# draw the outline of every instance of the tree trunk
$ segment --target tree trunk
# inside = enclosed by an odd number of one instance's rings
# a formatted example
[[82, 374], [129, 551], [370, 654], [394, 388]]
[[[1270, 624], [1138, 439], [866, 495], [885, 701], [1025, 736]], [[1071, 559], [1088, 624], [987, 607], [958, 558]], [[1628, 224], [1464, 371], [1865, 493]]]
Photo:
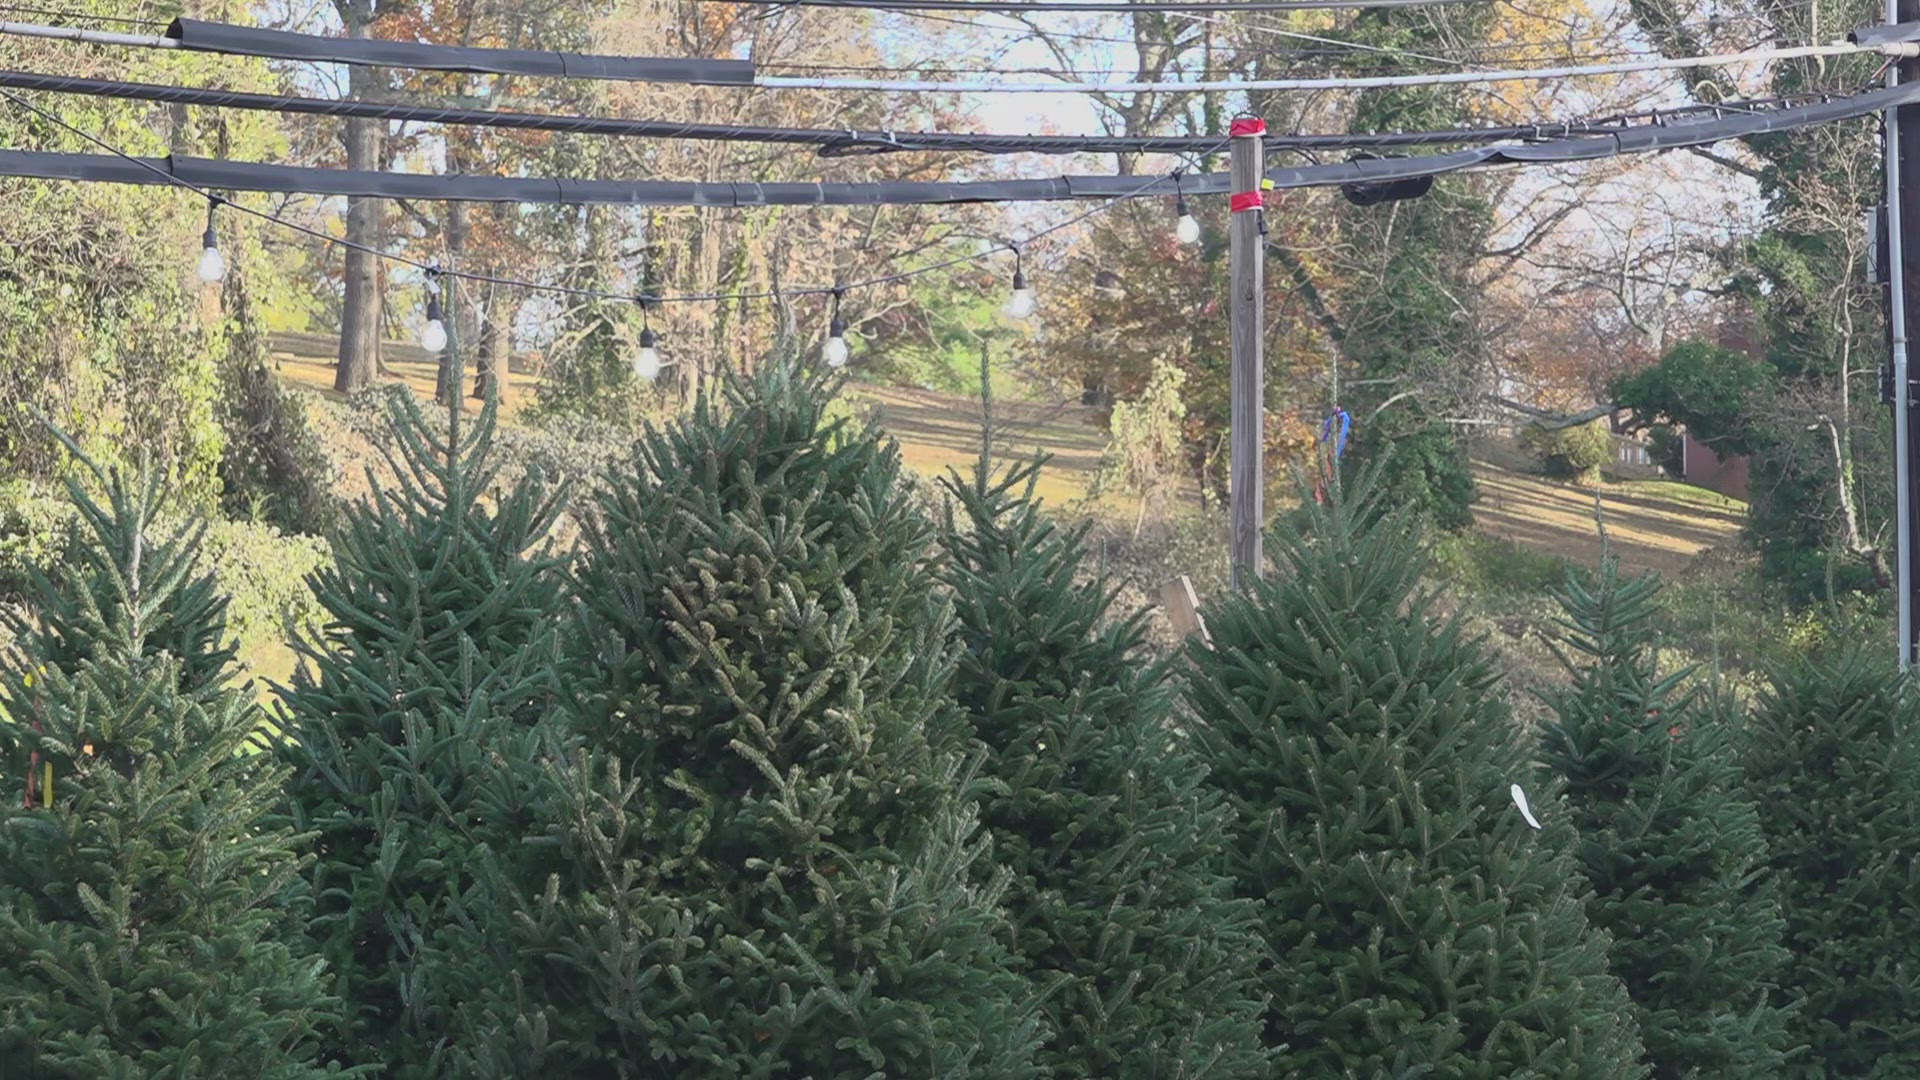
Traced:
[[485, 400], [494, 397], [499, 391], [499, 378], [509, 371], [511, 348], [511, 328], [507, 323], [511, 306], [502, 287], [490, 287], [483, 308], [476, 352], [476, 377], [472, 397]]
[[[436, 383], [436, 400], [443, 404], [458, 403], [464, 382], [463, 357], [460, 351], [461, 343], [470, 339], [467, 335], [454, 333], [464, 314], [465, 307], [455, 308], [454, 301], [460, 280], [449, 273], [442, 277], [445, 317], [449, 332], [449, 345], [441, 354]], [[468, 203], [461, 201], [449, 203], [447, 214], [446, 247], [450, 269], [463, 266], [462, 256], [469, 231]], [[460, 158], [450, 152], [449, 165], [454, 167]]]
[[[348, 246], [345, 257], [344, 288], [339, 356], [335, 381], [336, 392], [351, 393], [366, 389], [379, 367], [382, 318], [379, 260], [367, 251]], [[348, 169], [379, 170], [383, 123], [367, 119], [348, 119], [345, 138]], [[348, 243], [377, 251], [382, 247], [382, 212], [379, 200], [371, 198], [349, 198], [345, 238]], [[371, 4], [339, 4], [349, 37], [369, 38]], [[361, 100], [379, 97], [376, 69], [354, 65], [349, 72], [350, 95]]]

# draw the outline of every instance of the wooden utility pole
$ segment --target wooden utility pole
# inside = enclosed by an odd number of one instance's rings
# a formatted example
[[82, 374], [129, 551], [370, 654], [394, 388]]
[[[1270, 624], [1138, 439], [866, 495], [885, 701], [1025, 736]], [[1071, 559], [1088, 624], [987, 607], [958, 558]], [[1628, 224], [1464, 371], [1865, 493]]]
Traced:
[[[1896, 433], [1896, 470], [1898, 655], [1903, 670], [1914, 662], [1916, 642], [1916, 582], [1920, 580], [1920, 553], [1914, 540], [1920, 535], [1920, 498], [1916, 498], [1915, 466], [1920, 460], [1920, 424], [1914, 423], [1908, 337], [1920, 314], [1920, 305], [1912, 286], [1920, 276], [1920, 106], [1910, 105], [1894, 108], [1887, 124], [1887, 156], [1890, 293], [1889, 316]], [[1920, 22], [1920, 0], [1889, 0], [1888, 21], [1903, 24]], [[1905, 83], [1920, 79], [1920, 58], [1900, 58], [1889, 82]]]
[[1231, 200], [1230, 261], [1231, 383], [1230, 480], [1232, 581], [1239, 588], [1263, 573], [1262, 533], [1265, 526], [1263, 459], [1264, 448], [1263, 305], [1264, 290], [1263, 153], [1264, 120], [1241, 118], [1231, 124]]

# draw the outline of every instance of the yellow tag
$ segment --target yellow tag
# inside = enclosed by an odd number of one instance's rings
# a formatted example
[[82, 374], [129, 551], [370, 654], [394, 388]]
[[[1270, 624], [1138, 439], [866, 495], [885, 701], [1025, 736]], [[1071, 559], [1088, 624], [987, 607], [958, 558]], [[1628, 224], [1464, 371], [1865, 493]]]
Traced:
[[1261, 185], [1261, 191], [1269, 191], [1275, 189], [1275, 182], [1269, 178], [1263, 178]]
[[53, 768], [50, 760], [44, 765], [44, 797], [45, 805], [50, 808], [53, 804]]

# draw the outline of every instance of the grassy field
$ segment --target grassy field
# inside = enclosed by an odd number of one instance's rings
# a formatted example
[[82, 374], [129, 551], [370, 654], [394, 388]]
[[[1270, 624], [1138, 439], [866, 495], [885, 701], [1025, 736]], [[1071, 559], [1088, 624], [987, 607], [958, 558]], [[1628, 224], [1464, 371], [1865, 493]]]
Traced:
[[[1530, 548], [1590, 566], [1598, 561], [1602, 532], [1625, 568], [1677, 575], [1702, 552], [1734, 542], [1746, 516], [1744, 504], [1695, 487], [1667, 481], [1611, 479], [1591, 487], [1555, 483], [1524, 472], [1517, 454], [1494, 444], [1476, 453], [1475, 469], [1482, 496], [1475, 509], [1480, 529]], [[1046, 405], [1003, 401], [994, 406], [994, 442], [997, 453], [1018, 456], [1051, 455], [1040, 481], [1041, 497], [1058, 504], [1085, 498], [1107, 442], [1094, 410], [1075, 404]], [[979, 401], [921, 390], [854, 385], [849, 394], [900, 442], [904, 463], [924, 475], [942, 475], [949, 468], [966, 469], [977, 459], [983, 431]], [[275, 340], [278, 371], [288, 383], [331, 397], [333, 343], [327, 338], [284, 335]], [[406, 383], [423, 396], [431, 396], [436, 376], [430, 356], [411, 346], [390, 346], [384, 379]], [[506, 383], [504, 401], [509, 416], [531, 396], [535, 378], [525, 371], [514, 371]], [[1133, 506], [1105, 506], [1116, 514], [1131, 514]]]

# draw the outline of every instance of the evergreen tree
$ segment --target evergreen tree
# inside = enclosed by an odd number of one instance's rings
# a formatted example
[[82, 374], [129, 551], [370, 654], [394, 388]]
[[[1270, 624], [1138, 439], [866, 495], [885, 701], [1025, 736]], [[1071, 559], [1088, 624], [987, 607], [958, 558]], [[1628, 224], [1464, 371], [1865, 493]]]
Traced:
[[1746, 770], [1781, 887], [1788, 951], [1785, 985], [1801, 1009], [1790, 1028], [1794, 1042], [1811, 1047], [1795, 1057], [1786, 1075], [1793, 1077], [1909, 1077], [1920, 1073], [1920, 943], [1910, 932], [1920, 886], [1920, 765], [1910, 684], [1858, 651], [1828, 662], [1811, 658], [1779, 673], [1752, 718]]
[[565, 670], [586, 747], [557, 770], [568, 875], [525, 911], [529, 981], [498, 996], [492, 1029], [512, 1037], [486, 1064], [498, 1075], [549, 1071], [570, 1076], [999, 1078], [1033, 1076], [1034, 997], [1004, 948], [1003, 875], [983, 885], [986, 852], [971, 805], [970, 730], [952, 701], [951, 609], [930, 563], [932, 527], [906, 496], [896, 450], [878, 434], [825, 419], [830, 387], [778, 365], [728, 383], [725, 402], [703, 397], [666, 431], [648, 431], [631, 463], [612, 469], [588, 521], [576, 581], [581, 617]]
[[489, 859], [508, 875], [538, 876], [546, 871], [523, 842], [534, 826], [540, 773], [537, 728], [554, 701], [559, 581], [554, 563], [531, 553], [547, 538], [560, 503], [535, 472], [497, 493], [494, 407], [489, 403], [470, 432], [438, 435], [409, 394], [390, 399], [390, 487], [369, 473], [372, 496], [349, 509], [334, 543], [335, 560], [313, 583], [330, 620], [317, 640], [300, 645], [306, 664], [283, 701], [281, 751], [295, 769], [287, 791], [294, 821], [318, 833], [311, 932], [335, 968], [339, 993], [356, 1010], [355, 1034], [334, 1051], [350, 1062], [385, 1064], [397, 1075], [442, 1075], [462, 1022], [456, 1011], [482, 988], [508, 979], [512, 964], [509, 938], [485, 931], [505, 917], [474, 898]]
[[1031, 496], [1038, 463], [990, 480], [984, 462], [974, 481], [947, 480], [960, 516], [950, 508], [943, 533], [963, 646], [955, 692], [990, 751], [986, 771], [1001, 787], [982, 799], [982, 815], [1001, 861], [1015, 873], [1009, 905], [1023, 962], [1038, 982], [1054, 986], [1046, 1007], [1053, 1033], [1040, 1058], [1053, 1076], [1126, 1080], [1177, 1077], [1266, 1077], [1273, 1074], [1273, 1052], [1265, 1047], [1258, 904], [1230, 898], [1231, 881], [1225, 875], [1227, 810], [1185, 738], [1172, 729], [1165, 666], [1143, 655], [1143, 612], [1115, 618], [1110, 584], [1081, 577], [1084, 528], [1064, 532], [1046, 519]]
[[285, 895], [301, 864], [294, 835], [264, 824], [285, 773], [251, 743], [262, 717], [246, 692], [226, 687], [225, 602], [209, 579], [190, 576], [196, 528], [162, 534], [155, 523], [167, 504], [165, 484], [151, 472], [134, 486], [106, 476], [106, 507], [69, 482], [84, 527], [56, 583], [46, 567], [35, 572], [34, 618], [10, 617], [16, 638], [0, 679], [0, 774], [25, 782], [25, 798], [0, 802], [0, 1075], [13, 1080], [229, 1076], [238, 1061], [249, 1075], [283, 1080], [318, 1075], [319, 1032], [338, 1020], [338, 1003], [326, 994], [322, 964], [278, 939]]
[[1657, 1078], [1779, 1076], [1787, 1048], [1786, 1013], [1772, 1000], [1788, 957], [1780, 943], [1784, 925], [1756, 809], [1744, 790], [1726, 725], [1710, 706], [1676, 690], [1689, 671], [1660, 674], [1650, 622], [1659, 582], [1651, 577], [1623, 580], [1609, 558], [1591, 587], [1570, 575], [1560, 597], [1572, 687], [1549, 696], [1557, 718], [1542, 733], [1543, 762], [1566, 781], [1582, 868], [1596, 891], [1587, 906], [1592, 923], [1612, 933], [1611, 966], [1633, 997], [1636, 1018]]
[[1307, 533], [1275, 534], [1276, 574], [1218, 602], [1210, 616], [1212, 646], [1191, 645], [1188, 693], [1207, 765], [1240, 814], [1232, 864], [1243, 895], [1265, 899], [1271, 951], [1269, 1042], [1289, 1045], [1276, 1075], [1311, 1077], [1642, 1077], [1641, 1050], [1622, 985], [1606, 969], [1607, 937], [1589, 928], [1581, 907], [1588, 891], [1570, 854], [1574, 837], [1551, 789], [1528, 791], [1547, 825], [1535, 833], [1510, 801], [1509, 788], [1527, 775], [1529, 751], [1505, 706], [1490, 654], [1454, 621], [1440, 622], [1417, 584], [1423, 561], [1411, 507], [1386, 512], [1364, 481], [1358, 495], [1302, 500]]

